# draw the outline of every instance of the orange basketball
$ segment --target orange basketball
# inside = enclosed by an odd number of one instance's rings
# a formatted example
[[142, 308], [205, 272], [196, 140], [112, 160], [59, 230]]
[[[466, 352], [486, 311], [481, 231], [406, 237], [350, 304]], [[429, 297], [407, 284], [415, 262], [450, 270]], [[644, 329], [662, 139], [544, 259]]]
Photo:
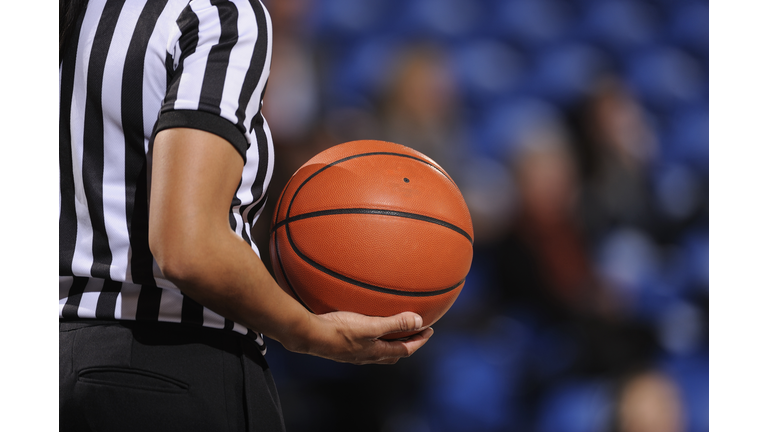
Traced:
[[[473, 252], [473, 230], [469, 211], [458, 188], [448, 174], [430, 158], [408, 147], [388, 142], [367, 140], [344, 143], [323, 151], [304, 164], [290, 179], [279, 198], [272, 222], [270, 250], [275, 277], [280, 286], [311, 311], [318, 314], [339, 310], [350, 311], [372, 316], [389, 316], [405, 311], [421, 314], [425, 325], [433, 325], [451, 307], [462, 289], [471, 264]], [[387, 335], [391, 339], [409, 336], [411, 332]]]

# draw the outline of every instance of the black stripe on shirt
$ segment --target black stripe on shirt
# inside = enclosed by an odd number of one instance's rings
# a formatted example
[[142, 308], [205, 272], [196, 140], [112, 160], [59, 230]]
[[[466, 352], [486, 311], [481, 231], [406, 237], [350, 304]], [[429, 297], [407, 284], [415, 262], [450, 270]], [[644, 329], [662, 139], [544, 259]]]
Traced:
[[[241, 206], [238, 210], [241, 220], [243, 221], [243, 225], [241, 229], [240, 235], [242, 239], [247, 242], [249, 246], [252, 245], [252, 241], [250, 237], [250, 226], [249, 222], [247, 218], [247, 210], [249, 206]], [[230, 215], [232, 221], [234, 221], [234, 216]], [[238, 203], [241, 200], [237, 199]], [[235, 228], [233, 226], [233, 231]]]
[[160, 113], [174, 109], [174, 105], [178, 97], [178, 92], [181, 78], [183, 74], [184, 64], [185, 59], [195, 52], [198, 44], [199, 39], [198, 35], [199, 19], [192, 10], [190, 5], [187, 5], [179, 16], [176, 22], [182, 34], [179, 40], [179, 48], [181, 52], [178, 63], [178, 67], [174, 70], [167, 67], [169, 66], [173, 67], [172, 63], [166, 66], [170, 79], [170, 84]]
[[[249, 99], [257, 87], [262, 75], [266, 73], [265, 69], [268, 47], [268, 32], [266, 16], [263, 6], [259, 1], [250, 1], [256, 18], [258, 30], [257, 41], [255, 45], [252, 58], [260, 60], [256, 63], [252, 62], [246, 76], [240, 97], [239, 108], [237, 113], [239, 122], [244, 120], [246, 107]], [[265, 184], [269, 161], [269, 143], [264, 126], [264, 120], [261, 110], [261, 103], [250, 122], [250, 132], [255, 135], [259, 158], [257, 176], [251, 187], [251, 193], [254, 198], [261, 201], [251, 208], [251, 214], [242, 214], [244, 222], [242, 235], [246, 240], [250, 233], [250, 219], [265, 205], [267, 196]], [[260, 97], [262, 101], [267, 87], [266, 81]]]
[[73, 33], [66, 46], [61, 67], [59, 137], [59, 163], [61, 207], [59, 221], [59, 275], [72, 275], [72, 264], [77, 236], [77, 220], [75, 206], [75, 184], [73, 171], [72, 148], [70, 122], [78, 43], [84, 15], [84, 10], [77, 20]]
[[147, 48], [153, 31], [162, 12], [167, 4], [167, 0], [159, 0], [146, 3], [138, 19], [140, 23], [153, 23], [149, 25], [137, 25], [131, 38], [127, 52], [123, 71], [121, 95], [121, 118], [125, 139], [125, 177], [126, 219], [131, 251], [130, 264], [132, 280], [136, 283], [153, 284], [153, 260], [148, 242], [147, 167], [144, 145], [143, 83], [144, 77], [144, 65]]
[[[258, 30], [257, 39], [252, 56], [252, 58], [258, 61], [252, 62], [245, 76], [239, 100], [238, 108], [236, 113], [238, 121], [238, 126], [245, 130], [245, 119], [247, 106], [264, 73], [264, 68], [266, 63], [268, 47], [268, 32], [265, 12], [261, 3], [257, 0], [251, 0], [250, 2], [256, 18]], [[259, 106], [258, 110], [254, 117], [260, 116], [261, 106]], [[253, 130], [253, 119], [251, 122], [251, 130]]]
[[124, 1], [113, 1], [106, 4], [101, 16], [94, 39], [88, 66], [83, 146], [83, 184], [87, 199], [90, 218], [93, 230], [92, 251], [94, 257], [91, 268], [91, 275], [107, 280], [110, 276], [110, 268], [112, 261], [112, 253], [110, 249], [105, 224], [103, 206], [104, 152], [104, 129], [102, 105], [102, 95], [103, 77], [109, 49], [115, 29]]
[[136, 320], [154, 321], [158, 320], [163, 289], [154, 286], [142, 285], [137, 301], [136, 312]]
[[138, 236], [138, 233], [148, 233], [149, 217], [148, 176], [147, 169], [147, 165], [145, 162], [136, 176], [135, 193], [133, 205], [133, 211], [128, 223], [131, 227], [132, 231], [130, 267], [131, 271], [131, 278], [134, 283], [145, 285], [155, 284], [153, 267], [154, 265], [154, 259], [150, 251], [148, 241], [148, 235], [140, 238], [133, 238]]
[[218, 0], [210, 2], [216, 7], [219, 16], [221, 32], [218, 43], [212, 46], [208, 54], [199, 103], [199, 107], [218, 115], [222, 112], [220, 106], [224, 89], [225, 77], [227, 73], [231, 51], [238, 40], [239, 33], [237, 29], [238, 11], [236, 6], [230, 2]]
[[223, 329], [229, 331], [233, 330], [234, 328], [234, 322], [228, 319], [225, 319], [225, 323]]
[[83, 277], [74, 277], [73, 280], [72, 285], [69, 290], [67, 296], [67, 300], [62, 309], [61, 315], [63, 319], [75, 319], [79, 318], [78, 313], [79, 306], [89, 278]]
[[[264, 118], [260, 109], [251, 121], [251, 132], [255, 134], [258, 147], [259, 160], [258, 167], [257, 176], [251, 188], [251, 191], [254, 198], [259, 197], [263, 200], [260, 206], [263, 206], [266, 199], [266, 192], [265, 183], [267, 174], [270, 155], [269, 153], [270, 147], [264, 125]], [[266, 83], [261, 95], [262, 101], [266, 88]]]
[[115, 312], [117, 303], [118, 295], [122, 287], [122, 283], [120, 282], [109, 280], [105, 280], [101, 291], [98, 298], [95, 313], [96, 319], [115, 319]]
[[188, 296], [184, 295], [182, 304], [181, 319], [182, 324], [202, 325], [204, 321], [203, 312], [203, 306], [196, 302]]

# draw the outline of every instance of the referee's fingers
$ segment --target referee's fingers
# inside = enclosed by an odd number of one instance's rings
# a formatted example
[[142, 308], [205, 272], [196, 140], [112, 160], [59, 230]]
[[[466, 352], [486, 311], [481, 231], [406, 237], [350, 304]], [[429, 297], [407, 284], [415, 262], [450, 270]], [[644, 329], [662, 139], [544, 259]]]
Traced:
[[369, 336], [377, 338], [391, 333], [408, 332], [422, 330], [423, 320], [421, 316], [412, 312], [405, 312], [388, 317], [380, 318], [375, 318], [373, 321], [372, 332]]
[[395, 363], [397, 359], [410, 356], [423, 346], [434, 333], [434, 331], [430, 326], [419, 333], [408, 338], [408, 339], [395, 341], [377, 340], [375, 348], [380, 359], [379, 363]]

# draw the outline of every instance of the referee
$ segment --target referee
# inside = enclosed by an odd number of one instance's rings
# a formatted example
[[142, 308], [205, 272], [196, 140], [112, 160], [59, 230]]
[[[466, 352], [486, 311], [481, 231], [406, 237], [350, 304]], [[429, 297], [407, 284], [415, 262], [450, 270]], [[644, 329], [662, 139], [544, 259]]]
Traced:
[[[273, 142], [260, 110], [270, 68], [272, 45], [270, 16], [259, 0], [60, 0], [60, 133], [59, 306], [60, 328], [60, 431], [285, 430], [279, 399], [266, 361], [263, 335], [282, 343], [287, 349], [343, 362], [391, 364], [419, 349], [433, 333], [415, 313], [405, 313], [384, 319], [344, 312], [316, 315], [306, 310], [276, 284], [260, 260], [250, 232], [263, 208], [274, 164]], [[408, 341], [383, 341], [382, 334], [422, 329]]]

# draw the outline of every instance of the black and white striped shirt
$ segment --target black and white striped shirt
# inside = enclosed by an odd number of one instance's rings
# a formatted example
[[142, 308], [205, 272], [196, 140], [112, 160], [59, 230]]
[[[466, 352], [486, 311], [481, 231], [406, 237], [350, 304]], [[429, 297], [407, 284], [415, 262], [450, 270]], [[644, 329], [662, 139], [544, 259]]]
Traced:
[[176, 322], [231, 330], [251, 336], [263, 347], [260, 335], [226, 319], [186, 297], [160, 271], [148, 248], [148, 212], [152, 138], [159, 130], [176, 127], [200, 128], [229, 140], [245, 160], [240, 184], [231, 204], [230, 225], [258, 253], [250, 232], [264, 205], [274, 163], [271, 136], [260, 109], [269, 71], [272, 46], [270, 17], [259, 0], [90, 0], [60, 63], [60, 178], [59, 261], [60, 287], [59, 314], [61, 319], [85, 318]]

